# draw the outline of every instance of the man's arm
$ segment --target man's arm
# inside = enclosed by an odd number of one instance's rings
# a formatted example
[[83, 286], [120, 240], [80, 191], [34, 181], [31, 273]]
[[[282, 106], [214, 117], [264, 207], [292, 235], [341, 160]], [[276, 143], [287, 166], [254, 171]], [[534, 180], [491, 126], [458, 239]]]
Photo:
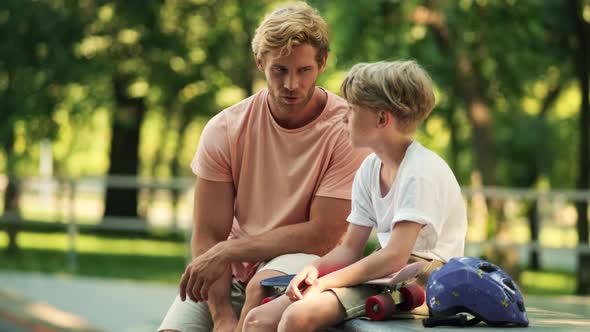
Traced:
[[[191, 252], [193, 260], [206, 252], [218, 243], [226, 240], [230, 232], [234, 214], [234, 205], [235, 193], [233, 183], [229, 182], [217, 182], [206, 180], [201, 178], [197, 178], [195, 186], [194, 199], [193, 222], [193, 227], [191, 243]], [[191, 263], [186, 269], [180, 283], [180, 297], [184, 301], [187, 295], [194, 301], [198, 300], [193, 291], [193, 287], [196, 277], [190, 270]], [[219, 267], [224, 270], [230, 267], [227, 265]]]
[[192, 258], [198, 257], [219, 242], [227, 240], [233, 222], [235, 193], [233, 183], [229, 182], [218, 182], [197, 178], [195, 186], [193, 213], [193, 227], [191, 245], [191, 250]]
[[310, 220], [277, 228], [261, 234], [230, 241], [219, 245], [222, 253], [232, 261], [265, 261], [284, 254], [293, 253], [307, 253], [323, 256], [335, 247], [347, 228], [346, 218], [350, 212], [350, 200], [316, 196], [313, 201], [310, 212]]
[[[233, 262], [241, 262], [248, 261], [253, 262], [264, 261], [284, 254], [300, 252], [321, 255], [325, 254], [335, 247], [345, 230], [347, 224], [345, 220], [350, 210], [350, 201], [346, 200], [324, 197], [316, 197], [312, 203], [310, 214], [310, 220], [295, 224], [280, 227], [259, 235], [232, 240], [219, 242], [203, 254], [194, 259], [187, 268], [181, 287], [192, 290], [192, 294], [196, 294], [197, 301], [207, 300], [208, 291], [212, 284], [221, 277], [224, 271], [223, 267]], [[190, 274], [190, 278], [185, 276]]]

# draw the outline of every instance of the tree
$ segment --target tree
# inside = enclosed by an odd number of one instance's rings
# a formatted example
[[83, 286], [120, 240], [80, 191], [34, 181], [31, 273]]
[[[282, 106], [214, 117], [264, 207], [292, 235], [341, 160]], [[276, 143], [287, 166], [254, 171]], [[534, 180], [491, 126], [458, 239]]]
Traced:
[[[52, 137], [57, 130], [53, 117], [57, 103], [64, 95], [68, 84], [79, 78], [85, 63], [75, 55], [74, 46], [81, 37], [81, 12], [74, 1], [59, 1], [27, 2], [7, 0], [0, 3], [0, 36], [3, 41], [0, 46], [0, 110], [0, 149], [4, 154], [7, 161], [5, 170], [9, 180], [4, 199], [5, 215], [18, 215], [19, 188], [15, 177], [25, 175], [17, 171], [17, 165], [27, 152], [25, 147], [43, 138]], [[9, 233], [9, 251], [14, 252], [16, 248], [16, 229]]]
[[[590, 8], [590, 4], [586, 4], [580, 0], [570, 0], [571, 17], [574, 27], [576, 39], [575, 54], [575, 67], [581, 95], [581, 103], [579, 117], [579, 164], [577, 186], [577, 190], [588, 190], [590, 186], [590, 84], [590, 24], [584, 20], [583, 14], [585, 9]], [[578, 256], [577, 294], [584, 295], [590, 294], [590, 270], [584, 267], [590, 266], [590, 254], [581, 251]], [[588, 245], [589, 241], [588, 206], [588, 200], [576, 202], [576, 207], [578, 214], [577, 230], [578, 232], [578, 245]]]

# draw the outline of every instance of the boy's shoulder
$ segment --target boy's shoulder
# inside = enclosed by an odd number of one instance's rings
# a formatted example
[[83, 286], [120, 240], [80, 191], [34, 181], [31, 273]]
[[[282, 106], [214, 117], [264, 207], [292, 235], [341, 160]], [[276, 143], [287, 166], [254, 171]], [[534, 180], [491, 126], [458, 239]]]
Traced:
[[414, 174], [420, 177], [427, 178], [436, 179], [446, 175], [452, 175], [453, 173], [448, 164], [444, 159], [435, 152], [425, 147], [417, 141], [414, 141], [411, 145], [409, 150], [406, 155], [404, 168], [407, 173]]
[[360, 168], [359, 166], [359, 171], [363, 173], [371, 172], [375, 169], [380, 165], [381, 161], [375, 153], [369, 153], [365, 158], [361, 164]]

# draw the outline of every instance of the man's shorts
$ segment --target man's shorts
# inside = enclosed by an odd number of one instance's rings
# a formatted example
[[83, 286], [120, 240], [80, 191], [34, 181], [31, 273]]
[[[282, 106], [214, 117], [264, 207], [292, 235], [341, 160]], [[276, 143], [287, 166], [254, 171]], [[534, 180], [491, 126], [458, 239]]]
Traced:
[[[206, 302], [194, 302], [188, 298], [183, 302], [178, 295], [171, 306], [158, 330], [174, 330], [184, 332], [208, 332], [213, 330], [213, 323], [209, 309]], [[317, 255], [300, 254], [290, 254], [279, 256], [259, 266], [257, 272], [265, 270], [274, 270], [286, 274], [295, 274], [299, 272], [308, 264], [319, 257]], [[231, 287], [231, 296], [232, 306], [238, 318], [245, 300], [245, 285], [233, 279]]]
[[[330, 289], [336, 296], [344, 309], [346, 315], [346, 319], [349, 319], [366, 316], [365, 305], [366, 300], [370, 297], [382, 293], [382, 288], [371, 285], [361, 285], [357, 286], [341, 288], [336, 288]], [[435, 260], [428, 260], [412, 255], [408, 261], [408, 264], [419, 261], [426, 261], [430, 263], [428, 269], [420, 276], [418, 278], [416, 282], [425, 289], [428, 279], [428, 278], [433, 271], [440, 268], [443, 264], [441, 261]], [[428, 316], [428, 308], [425, 302], [424, 304], [408, 313], [402, 313], [399, 315], [395, 315], [399, 318], [415, 318], [419, 316]]]

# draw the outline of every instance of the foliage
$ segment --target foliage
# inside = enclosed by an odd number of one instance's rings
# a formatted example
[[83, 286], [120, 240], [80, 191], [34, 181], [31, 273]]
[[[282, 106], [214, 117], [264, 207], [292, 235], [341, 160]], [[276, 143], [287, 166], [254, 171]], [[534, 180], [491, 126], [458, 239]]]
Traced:
[[[109, 130], [112, 121], [137, 121], [115, 104], [113, 80], [122, 77], [124, 90], [128, 97], [145, 99], [148, 112], [142, 122], [139, 174], [153, 176], [173, 176], [190, 173], [187, 164], [196, 146], [195, 119], [210, 116], [262, 87], [261, 75], [257, 75], [250, 49], [250, 42], [255, 28], [265, 12], [276, 5], [276, 1], [247, 1], [239, 0], [205, 1], [21, 1], [9, 0], [0, 3], [0, 35], [4, 41], [0, 47], [0, 140], [10, 161], [21, 155], [20, 172], [32, 174], [38, 154], [35, 142], [44, 137], [55, 138], [56, 170], [63, 175], [106, 172]], [[573, 187], [578, 146], [570, 143], [577, 135], [575, 94], [570, 87], [573, 77], [571, 28], [565, 2], [517, 1], [453, 1], [449, 2], [375, 0], [359, 2], [310, 1], [326, 18], [331, 28], [332, 43], [328, 69], [319, 82], [336, 91], [345, 71], [356, 62], [389, 59], [414, 58], [430, 72], [437, 86], [437, 109], [417, 135], [448, 160], [463, 184], [468, 184], [472, 170], [480, 168], [483, 157], [495, 165], [491, 175], [498, 184], [510, 186], [532, 186], [545, 177], [552, 186]], [[470, 67], [467, 78], [471, 79], [490, 116], [490, 141], [484, 146], [477, 145], [479, 134], [471, 114], [471, 99], [467, 96], [458, 65], [460, 59], [467, 59]], [[548, 99], [557, 88], [557, 98]], [[99, 142], [92, 138], [97, 136], [105, 137]], [[559, 153], [559, 158], [544, 157]]]

